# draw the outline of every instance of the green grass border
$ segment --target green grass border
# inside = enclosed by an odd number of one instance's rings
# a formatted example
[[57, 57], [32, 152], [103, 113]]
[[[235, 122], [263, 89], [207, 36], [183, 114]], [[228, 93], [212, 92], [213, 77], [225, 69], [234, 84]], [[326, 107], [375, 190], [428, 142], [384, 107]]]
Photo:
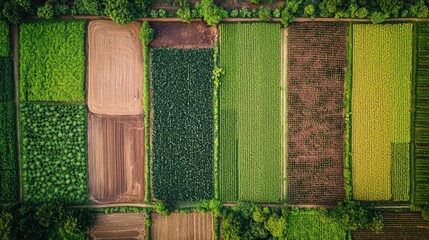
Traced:
[[219, 68], [219, 41], [217, 40], [215, 41], [213, 50], [214, 50], [213, 58], [214, 62], [213, 79], [213, 116], [214, 120], [213, 125], [214, 142], [213, 147], [214, 147], [213, 156], [214, 165], [213, 163], [214, 170], [213, 168], [214, 180], [214, 199], [220, 199], [219, 182], [219, 137], [219, 103], [220, 99], [219, 92], [219, 78], [216, 74], [216, 72]]
[[349, 23], [348, 35], [347, 52], [347, 68], [345, 82], [345, 94], [344, 98], [345, 120], [345, 127], [344, 160], [344, 177], [345, 199], [348, 201], [353, 199], [352, 169], [352, 116], [351, 118], [352, 110], [352, 80], [353, 58], [353, 23]]
[[150, 83], [149, 74], [149, 44], [145, 45], [145, 44], [142, 40], [143, 60], [143, 67], [144, 71], [143, 82], [143, 99], [142, 97], [144, 115], [145, 137], [145, 194], [144, 201], [145, 203], [150, 202], [151, 197], [150, 186], [150, 180], [151, 182], [150, 173], [150, 155], [151, 151], [150, 144], [150, 110], [149, 81]]
[[415, 123], [416, 101], [417, 77], [417, 62], [418, 40], [417, 31], [418, 25], [415, 21], [413, 24], [413, 44], [412, 48], [413, 52], [412, 67], [412, 74], [411, 79], [412, 83], [411, 90], [411, 104], [410, 115], [411, 113], [410, 122], [410, 128], [411, 126], [410, 132], [411, 136], [410, 137], [410, 194], [409, 192], [411, 205], [415, 204]]

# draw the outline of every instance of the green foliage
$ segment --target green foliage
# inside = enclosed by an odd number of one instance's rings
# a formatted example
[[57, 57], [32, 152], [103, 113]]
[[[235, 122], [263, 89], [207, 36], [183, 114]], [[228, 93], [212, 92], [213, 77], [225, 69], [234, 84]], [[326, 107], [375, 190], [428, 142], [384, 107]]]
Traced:
[[426, 204], [422, 209], [422, 216], [424, 220], [429, 221], [429, 204]]
[[42, 18], [49, 19], [53, 19], [54, 15], [54, 6], [49, 3], [47, 3], [37, 9], [37, 15]]
[[21, 101], [84, 101], [85, 61], [85, 21], [42, 21], [44, 22], [25, 23], [20, 26], [20, 97]]
[[304, 15], [308, 17], [314, 18], [315, 10], [314, 5], [310, 4], [304, 7]]
[[169, 205], [165, 204], [167, 203], [160, 202], [156, 202], [153, 206], [154, 211], [165, 216], [171, 215], [169, 214], [171, 213]]
[[179, 8], [177, 12], [176, 11], [177, 16], [179, 16], [182, 20], [182, 22], [190, 23], [192, 20], [192, 16], [189, 1], [187, 0], [180, 0], [179, 3]]
[[194, 201], [213, 198], [213, 185], [214, 179], [213, 164], [213, 83], [211, 78], [214, 64], [213, 59], [213, 49], [172, 49], [152, 48], [151, 54], [153, 101], [154, 118], [153, 123], [153, 141], [151, 175], [154, 198], [161, 200], [182, 201]]
[[258, 17], [260, 21], [269, 21], [271, 18], [271, 12], [269, 8], [262, 6], [259, 9], [258, 13]]
[[343, 2], [343, 0], [324, 0], [319, 3], [320, 16], [323, 17], [331, 17], [335, 15], [336, 13], [340, 11], [340, 8]]
[[403, 7], [403, 0], [377, 0], [374, 2], [376, 2], [382, 12], [388, 15], [393, 15], [391, 16], [397, 17], [399, 14], [400, 9]]
[[371, 13], [370, 18], [371, 22], [374, 24], [382, 23], [385, 19], [385, 14], [381, 12], [376, 11]]
[[285, 236], [286, 230], [286, 218], [278, 215], [274, 213], [270, 215], [268, 219], [265, 223], [265, 229], [266, 229], [270, 232], [273, 237], [277, 238], [281, 238]]
[[355, 16], [358, 18], [364, 18], [368, 16], [368, 10], [366, 8], [362, 7], [363, 8], [360, 8], [356, 11]]
[[419, 2], [414, 5], [411, 5], [409, 8], [409, 12], [407, 13], [411, 16], [409, 17], [426, 18], [427, 18], [429, 14], [429, 10], [427, 6], [425, 5], [424, 0], [420, 0]]
[[4, 21], [0, 21], [0, 57], [9, 57], [10, 55], [10, 44], [9, 25]]
[[229, 15], [229, 16], [234, 18], [239, 16], [239, 11], [236, 9], [233, 10], [232, 9]]
[[222, 75], [220, 89], [220, 99], [219, 174], [220, 200], [227, 201], [246, 200], [260, 202], [278, 202], [280, 195], [280, 130], [281, 124], [278, 115], [280, 111], [280, 91], [279, 87], [280, 77], [280, 25], [268, 23], [247, 23], [243, 24], [221, 24], [220, 29], [220, 64], [226, 73]]
[[149, 22], [146, 21], [142, 23], [141, 31], [140, 31], [139, 35], [142, 42], [143, 46], [147, 47], [153, 39], [155, 31], [154, 30], [150, 25]]
[[3, 209], [0, 212], [0, 239], [4, 240], [8, 240], [15, 239], [15, 237], [13, 235], [13, 221], [14, 219], [12, 213]]
[[346, 230], [353, 231], [365, 229], [369, 229], [378, 232], [382, 230], [383, 226], [383, 219], [380, 213], [371, 211], [361, 206], [359, 202], [351, 201], [347, 201], [338, 203], [336, 207], [329, 211], [329, 219], [336, 222], [340, 223]]
[[118, 24], [125, 25], [134, 20], [136, 15], [134, 5], [128, 0], [108, 0], [105, 9], [105, 14], [110, 17], [113, 21], [117, 22]]
[[14, 24], [18, 24], [22, 19], [24, 16], [34, 14], [34, 8], [31, 0], [15, 0], [13, 1], [0, 1], [0, 18], [4, 18], [8, 20], [10, 22]]
[[19, 180], [17, 172], [17, 158], [16, 125], [15, 121], [16, 115], [15, 104], [12, 102], [0, 102], [0, 153], [0, 202], [13, 202], [18, 199], [19, 185]]
[[12, 59], [9, 57], [0, 57], [0, 101], [3, 101], [14, 100], [15, 84], [14, 86], [13, 72]]
[[195, 3], [195, 8], [203, 18], [205, 22], [209, 25], [215, 26], [220, 23], [221, 20], [228, 17], [228, 14], [226, 10], [214, 4], [213, 0], [200, 0], [202, 1]]
[[281, 10], [281, 16], [282, 20], [281, 21], [284, 26], [288, 26], [289, 24], [289, 23], [293, 22], [298, 11], [302, 3], [302, 0], [292, 0], [286, 2], [286, 6], [285, 4], [284, 7], [279, 8], [283, 10]]
[[21, 158], [23, 193], [23, 199], [30, 202], [55, 201], [78, 204], [87, 202], [88, 187], [87, 186], [87, 152], [86, 133], [87, 117], [85, 105], [46, 103], [44, 104], [34, 103], [21, 104], [20, 113], [21, 141]]
[[246, 8], [248, 7], [242, 7], [242, 9], [240, 9], [239, 14], [240, 17], [245, 18], [250, 18], [251, 16], [251, 12]]

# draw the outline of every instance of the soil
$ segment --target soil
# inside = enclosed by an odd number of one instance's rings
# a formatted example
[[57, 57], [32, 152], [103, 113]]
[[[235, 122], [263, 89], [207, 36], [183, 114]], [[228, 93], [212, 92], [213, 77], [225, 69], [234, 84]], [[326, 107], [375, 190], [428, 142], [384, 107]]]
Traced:
[[[281, 31], [281, 107], [280, 111], [282, 122], [281, 126], [282, 136], [281, 142], [282, 146], [285, 146], [287, 141], [287, 71], [288, 49], [287, 45], [288, 41], [288, 31], [286, 28], [282, 28]], [[281, 201], [285, 200], [287, 197], [287, 147], [282, 147], [281, 166], [282, 178], [281, 183]]]
[[124, 202], [139, 202], [143, 201], [145, 192], [145, 163], [144, 122], [143, 116], [105, 116], [88, 113], [88, 157], [89, 179], [89, 199], [97, 203]]
[[404, 239], [427, 240], [429, 239], [429, 222], [424, 220], [420, 212], [383, 212], [383, 221], [384, 227], [381, 233], [378, 234], [369, 230], [357, 231], [352, 233], [353, 239], [366, 240], [377, 240], [381, 239], [390, 240]]
[[122, 239], [142, 239], [140, 240], [146, 239], [145, 235], [145, 226], [144, 222], [145, 218], [142, 214], [134, 213], [125, 213], [105, 214], [101, 213], [96, 215], [95, 221], [93, 225], [90, 229], [89, 234], [93, 240], [109, 239], [113, 240]]
[[217, 27], [211, 27], [207, 25], [203, 22], [193, 22], [189, 24], [180, 22], [151, 22], [150, 25], [154, 28], [155, 32], [153, 41], [150, 43], [150, 47], [154, 48], [158, 47], [163, 48], [181, 48], [185, 49], [196, 48], [212, 48], [216, 39], [217, 31]]
[[154, 240], [176, 239], [177, 240], [189, 240], [193, 239], [198, 240], [210, 240], [214, 239], [213, 232], [213, 217], [210, 213], [203, 214], [195, 213], [183, 214], [177, 213], [173, 213], [169, 216], [165, 216], [158, 214], [152, 214], [151, 217], [152, 221], [151, 232], [151, 239]]
[[344, 199], [345, 193], [344, 189], [343, 168], [344, 143], [345, 139], [344, 130], [344, 83], [347, 64], [347, 55], [348, 23], [322, 23], [316, 22], [314, 23], [294, 23], [289, 26], [288, 57], [288, 165], [288, 202], [294, 204], [335, 204]]
[[131, 23], [126, 26], [119, 25], [111, 21], [103, 20], [97, 20], [89, 22], [88, 29], [88, 43], [87, 51], [88, 57], [87, 90], [87, 96], [88, 106], [91, 112], [99, 114], [114, 115], [138, 115], [143, 114], [142, 98], [143, 62], [142, 46], [139, 37], [139, 33], [142, 26], [138, 23]]

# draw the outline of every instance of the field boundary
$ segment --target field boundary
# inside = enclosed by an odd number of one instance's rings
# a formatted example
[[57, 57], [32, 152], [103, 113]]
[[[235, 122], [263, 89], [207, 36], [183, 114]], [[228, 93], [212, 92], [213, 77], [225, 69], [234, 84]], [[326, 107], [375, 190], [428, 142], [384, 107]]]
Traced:
[[19, 83], [19, 26], [14, 25], [11, 32], [12, 46], [11, 46], [13, 53], [13, 75], [15, 87], [15, 98], [14, 103], [15, 101], [16, 121], [16, 142], [17, 156], [16, 156], [18, 176], [19, 176], [19, 191], [18, 202], [23, 202], [23, 193], [21, 163], [21, 158], [20, 135], [20, 126], [19, 128], [20, 120], [20, 113], [19, 108], [20, 110]]
[[412, 58], [411, 93], [410, 126], [410, 148], [409, 152], [410, 156], [410, 190], [409, 197], [411, 204], [414, 204], [415, 198], [415, 139], [415, 122], [416, 102], [417, 96], [416, 98], [417, 84], [417, 63], [418, 41], [417, 28], [418, 26], [415, 22], [413, 25], [413, 33], [412, 40], [413, 38], [412, 47]]
[[280, 198], [282, 202], [287, 200], [287, 158], [288, 154], [287, 135], [287, 118], [288, 108], [287, 104], [288, 90], [287, 81], [288, 67], [288, 29], [283, 27], [280, 31], [281, 36], [280, 45], [281, 50], [280, 67], [280, 75], [281, 73], [280, 82], [280, 87], [281, 91], [280, 98], [281, 98], [280, 103], [281, 133], [281, 171], [282, 169], [281, 178], [281, 185], [280, 183], [281, 190], [281, 194]]

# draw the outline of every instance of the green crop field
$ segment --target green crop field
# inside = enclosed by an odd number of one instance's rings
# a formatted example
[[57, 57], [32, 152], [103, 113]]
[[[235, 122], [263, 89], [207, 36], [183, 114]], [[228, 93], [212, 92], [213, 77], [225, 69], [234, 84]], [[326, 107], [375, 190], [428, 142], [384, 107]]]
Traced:
[[10, 47], [9, 40], [10, 36], [9, 31], [9, 26], [4, 22], [0, 20], [0, 101], [6, 101], [13, 100], [14, 96], [14, 91], [13, 72], [13, 68], [12, 61], [10, 57]]
[[45, 103], [44, 104], [34, 103], [21, 104], [20, 110], [21, 144], [21, 161], [23, 192], [23, 200], [32, 202], [55, 201], [70, 203], [83, 203], [87, 202], [88, 189], [87, 146], [86, 136], [87, 122], [87, 115], [85, 105], [71, 104]]
[[354, 198], [358, 200], [384, 200], [405, 201], [409, 200], [410, 188], [410, 153], [409, 149], [410, 137], [411, 82], [412, 64], [412, 24], [396, 24], [382, 25], [354, 24], [353, 29], [353, 49], [352, 126], [352, 173]]
[[9, 57], [10, 55], [9, 30], [9, 24], [4, 21], [0, 21], [0, 57]]
[[25, 23], [20, 25], [19, 47], [20, 61], [20, 97], [21, 101], [54, 101], [83, 102], [85, 94], [84, 92], [85, 70], [85, 21], [42, 21], [44, 22]]
[[429, 53], [427, 50], [429, 47], [429, 24], [427, 23], [417, 24], [417, 60], [416, 85], [415, 108], [415, 124], [414, 128], [415, 140], [415, 178], [414, 203], [419, 204], [429, 203], [429, 121]]
[[152, 174], [152, 189], [154, 199], [176, 201], [193, 201], [213, 198], [214, 194], [213, 153], [213, 84], [211, 79], [213, 68], [213, 49], [191, 49], [193, 50], [153, 48], [151, 52], [153, 99], [153, 150], [151, 170]]
[[280, 86], [280, 25], [265, 23], [252, 23], [250, 24], [221, 24], [220, 29], [220, 64], [226, 73], [221, 78], [220, 95], [220, 196], [223, 201], [248, 200], [260, 202], [278, 202], [280, 197], [281, 151]]

